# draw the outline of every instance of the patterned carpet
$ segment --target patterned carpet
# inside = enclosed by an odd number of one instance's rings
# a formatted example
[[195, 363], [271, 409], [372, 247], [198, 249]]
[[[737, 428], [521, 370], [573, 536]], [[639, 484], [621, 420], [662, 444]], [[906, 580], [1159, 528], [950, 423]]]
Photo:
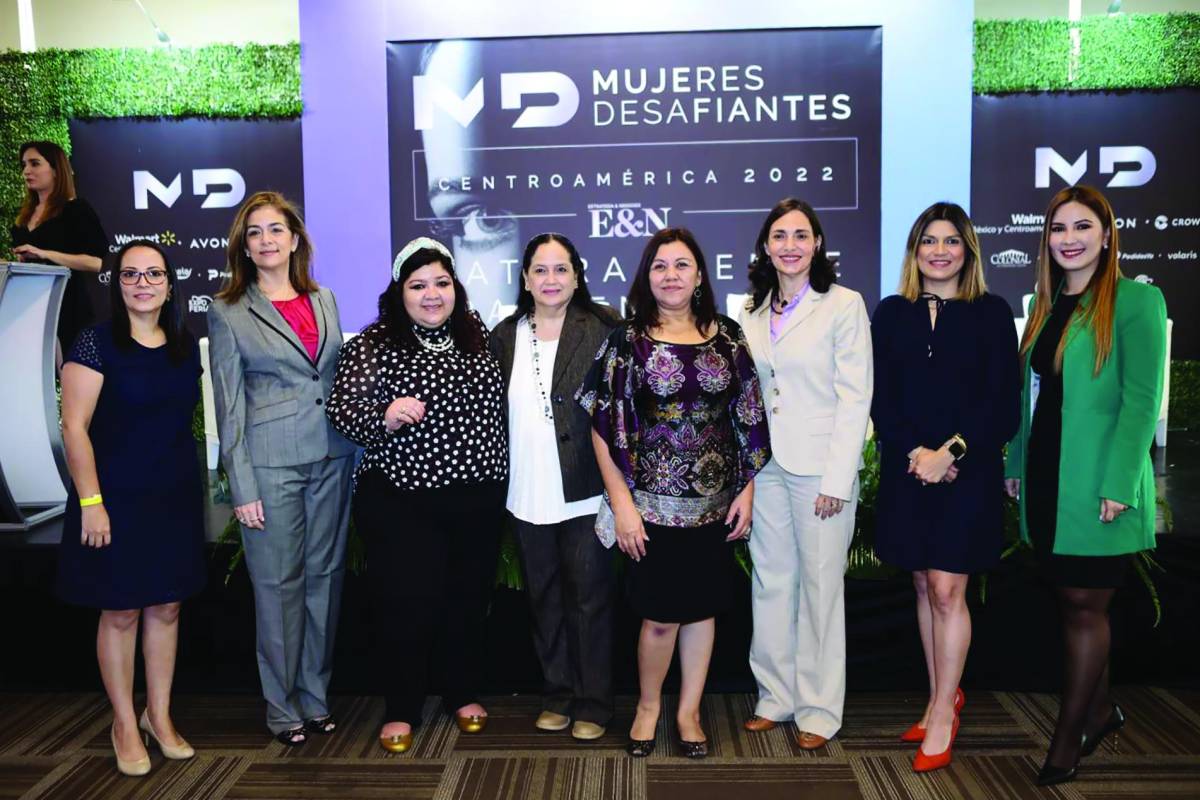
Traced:
[[[1116, 749], [1104, 747], [1084, 763], [1077, 782], [1043, 790], [1031, 783], [1046, 748], [1057, 704], [1053, 695], [969, 692], [952, 767], [924, 777], [911, 773], [912, 746], [901, 744], [896, 737], [920, 712], [921, 698], [898, 694], [859, 694], [848, 697], [845, 729], [826, 749], [813, 753], [798, 750], [790, 724], [763, 734], [747, 734], [740, 725], [752, 711], [753, 698], [742, 694], [708, 695], [703, 713], [711, 744], [711, 757], [699, 763], [681, 759], [672, 726], [660, 722], [655, 755], [642, 761], [628, 758], [621, 750], [632, 713], [632, 698], [622, 698], [610, 734], [593, 744], [577, 743], [566, 734], [538, 733], [531, 724], [539, 709], [536, 698], [521, 696], [490, 698], [490, 725], [481, 736], [465, 736], [430, 703], [428, 724], [417, 735], [413, 749], [399, 757], [385, 753], [374, 742], [383, 707], [376, 698], [341, 698], [333, 709], [342, 726], [333, 737], [315, 737], [301, 748], [286, 748], [264, 734], [261, 699], [247, 696], [180, 696], [175, 701], [175, 722], [200, 753], [189, 762], [166, 762], [153, 750], [154, 771], [143, 780], [118, 776], [108, 742], [109, 712], [98, 694], [0, 694], [0, 798], [86, 800], [337, 798], [429, 798], [457, 800], [570, 798], [608, 800], [825, 798], [839, 800], [1074, 798], [1200, 798], [1200, 692], [1127, 686], [1116, 693], [1130, 720]], [[666, 707], [662, 718], [673, 719], [674, 707]]]

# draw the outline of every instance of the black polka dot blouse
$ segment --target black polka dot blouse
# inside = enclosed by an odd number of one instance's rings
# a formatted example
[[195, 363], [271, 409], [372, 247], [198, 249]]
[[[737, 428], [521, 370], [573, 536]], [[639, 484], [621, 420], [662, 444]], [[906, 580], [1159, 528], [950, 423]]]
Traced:
[[[386, 323], [376, 322], [344, 345], [326, 412], [332, 424], [343, 435], [366, 449], [355, 476], [377, 468], [401, 489], [432, 488], [506, 480], [508, 459], [503, 384], [498, 362], [485, 347], [481, 353], [467, 354], [454, 347], [440, 352], [423, 347], [399, 348], [387, 335]], [[420, 422], [388, 432], [384, 424], [384, 412], [395, 399], [411, 396], [425, 403], [425, 415]], [[423, 332], [421, 338], [435, 345], [449, 338], [448, 323], [438, 330]]]

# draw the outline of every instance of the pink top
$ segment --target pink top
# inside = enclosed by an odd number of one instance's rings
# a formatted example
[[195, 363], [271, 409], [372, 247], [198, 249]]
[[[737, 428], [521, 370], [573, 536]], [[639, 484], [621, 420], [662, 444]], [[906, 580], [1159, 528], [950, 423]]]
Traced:
[[772, 344], [776, 341], [785, 324], [799, 304], [810, 288], [810, 284], [806, 283], [802, 289], [783, 307], [782, 311], [777, 314], [774, 310], [774, 299], [772, 299], [772, 312], [770, 318], [770, 336]]
[[301, 294], [294, 299], [282, 301], [271, 301], [273, 305], [279, 312], [297, 335], [312, 361], [316, 360], [319, 341], [319, 333], [310, 298], [307, 294]]

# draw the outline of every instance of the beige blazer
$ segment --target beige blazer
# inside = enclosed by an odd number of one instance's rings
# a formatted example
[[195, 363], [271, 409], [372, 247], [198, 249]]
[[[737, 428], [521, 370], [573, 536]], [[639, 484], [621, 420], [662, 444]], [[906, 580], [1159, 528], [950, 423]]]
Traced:
[[810, 289], [790, 317], [775, 343], [770, 340], [770, 297], [756, 310], [743, 309], [740, 320], [751, 350], [762, 387], [770, 432], [773, 457], [789, 474], [821, 477], [820, 493], [850, 501], [856, 476], [862, 465], [861, 454], [867, 428], [873, 389], [873, 361], [869, 319], [861, 294], [835, 284], [825, 294]]

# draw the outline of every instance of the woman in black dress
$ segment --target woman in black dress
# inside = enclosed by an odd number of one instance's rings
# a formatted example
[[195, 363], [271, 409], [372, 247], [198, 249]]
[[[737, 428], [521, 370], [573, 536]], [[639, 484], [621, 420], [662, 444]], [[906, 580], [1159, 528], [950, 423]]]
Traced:
[[71, 347], [79, 332], [94, 320], [86, 282], [87, 275], [99, 273], [108, 245], [106, 236], [95, 212], [87, 202], [76, 196], [72, 171], [65, 152], [56, 144], [45, 140], [24, 143], [19, 150], [22, 172], [27, 191], [11, 233], [14, 254], [19, 261], [66, 266], [73, 270], [64, 294], [57, 332], [61, 350]]
[[380, 647], [377, 658], [386, 707], [379, 745], [390, 752], [404, 752], [412, 743], [413, 729], [420, 725], [431, 679], [431, 657], [437, 655], [442, 687], [442, 705], [464, 733], [480, 733], [488, 718], [478, 696], [482, 680], [484, 623], [496, 569], [508, 466], [503, 383], [498, 362], [488, 349], [488, 333], [478, 314], [470, 309], [465, 290], [455, 275], [451, 252], [440, 242], [421, 236], [404, 247], [394, 261], [391, 281], [379, 300], [379, 318], [344, 346], [326, 413], [336, 430], [366, 449], [355, 475], [353, 518], [367, 545], [369, 585]]
[[923, 717], [900, 738], [921, 744], [913, 765], [920, 772], [948, 765], [963, 698], [958, 686], [970, 643], [971, 623], [964, 595], [970, 573], [988, 570], [998, 562], [1002, 546], [1003, 447], [1019, 424], [1019, 393], [1015, 325], [1006, 301], [986, 291], [977, 236], [965, 211], [953, 203], [936, 203], [919, 215], [910, 232], [899, 294], [882, 300], [872, 320], [876, 387], [871, 410], [880, 444], [881, 469], [877, 505], [876, 552], [883, 561], [912, 572], [917, 595], [917, 616], [930, 684], [930, 698]]
[[[155, 740], [166, 758], [190, 759], [195, 753], [175, 730], [169, 712], [181, 601], [201, 590], [204, 580], [201, 480], [191, 425], [199, 393], [199, 349], [182, 324], [173, 272], [163, 251], [153, 243], [135, 240], [118, 252], [111, 288], [113, 321], [84, 329], [69, 354], [62, 375], [63, 435], [72, 482], [67, 502], [57, 580], [57, 594], [69, 603], [101, 609], [97, 638], [99, 669], [115, 715], [111, 735], [120, 773], [144, 776], [151, 767], [139, 730]], [[138, 720], [133, 707], [134, 659], [140, 618], [148, 706]]]

